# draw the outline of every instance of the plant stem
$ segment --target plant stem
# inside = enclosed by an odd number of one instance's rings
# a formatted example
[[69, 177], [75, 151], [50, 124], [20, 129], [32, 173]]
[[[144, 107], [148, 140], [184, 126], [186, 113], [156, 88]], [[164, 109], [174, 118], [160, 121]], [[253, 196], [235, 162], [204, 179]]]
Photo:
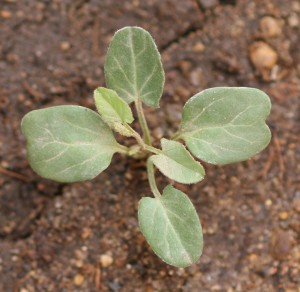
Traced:
[[[145, 144], [144, 140], [142, 138], [139, 133], [134, 130], [130, 125], [126, 124], [124, 125], [126, 128], [132, 135], [132, 137], [134, 137], [143, 150], [146, 150], [152, 153], [157, 154], [161, 154], [162, 152], [161, 150], [154, 147], [150, 145]], [[130, 155], [130, 148], [127, 147], [122, 145], [118, 144], [121, 151], [118, 152], [123, 153], [129, 155]]]
[[128, 155], [128, 154], [130, 150], [130, 148], [120, 144], [118, 144], [117, 147], [118, 148], [118, 152], [124, 154]]
[[147, 164], [147, 171], [149, 184], [152, 191], [155, 197], [155, 198], [160, 199], [162, 195], [161, 194], [158, 189], [156, 184], [154, 172], [154, 168], [153, 164], [150, 157], [149, 159], [148, 157]]
[[138, 132], [135, 131], [130, 125], [126, 124], [125, 125], [126, 129], [127, 129], [132, 133], [132, 137], [134, 137], [137, 141], [140, 146], [142, 146], [143, 150], [145, 148], [145, 144], [144, 141]]
[[143, 110], [142, 103], [138, 98], [135, 102], [135, 105], [139, 121], [140, 124], [142, 129], [143, 133], [144, 142], [148, 145], [151, 145], [151, 137], [150, 133], [145, 116]]
[[180, 130], [179, 129], [176, 133], [171, 136], [171, 139], [176, 141], [180, 139], [181, 138], [181, 134], [182, 134]]
[[160, 154], [163, 152], [161, 150], [149, 145], [144, 145], [144, 148], [150, 152], [151, 152], [155, 154]]

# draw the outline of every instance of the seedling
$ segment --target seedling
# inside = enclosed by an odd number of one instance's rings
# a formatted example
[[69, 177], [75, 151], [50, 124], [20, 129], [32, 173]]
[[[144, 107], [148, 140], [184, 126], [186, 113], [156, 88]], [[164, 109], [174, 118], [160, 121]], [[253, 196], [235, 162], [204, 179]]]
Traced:
[[[161, 193], [156, 185], [154, 173], [154, 166], [170, 179], [180, 183], [188, 184], [200, 182], [205, 177], [205, 170], [199, 161], [195, 160], [191, 154], [203, 161], [214, 164], [226, 164], [246, 160], [264, 149], [269, 143], [271, 136], [270, 131], [265, 121], [270, 112], [271, 104], [268, 96], [258, 89], [241, 87], [237, 88], [218, 87], [205, 90], [193, 96], [184, 106], [180, 128], [170, 139], [161, 139], [161, 149], [154, 147], [141, 104], [158, 108], [164, 85], [164, 73], [159, 53], [150, 34], [142, 28], [134, 27], [126, 27], [116, 32], [108, 50], [104, 68], [107, 88], [98, 88], [93, 92], [98, 113], [87, 108], [71, 105], [57, 106], [30, 112], [22, 119], [22, 131], [27, 140], [27, 153], [29, 162], [33, 170], [42, 177], [56, 181], [69, 183], [93, 179], [110, 165], [113, 155], [117, 152], [134, 157], [147, 157], [147, 171], [150, 187], [154, 196], [142, 198], [138, 206], [138, 217], [140, 228], [147, 241], [157, 255], [168, 264], [178, 267], [186, 267], [198, 260], [202, 252], [203, 244], [202, 229], [195, 208], [186, 194], [169, 185]], [[138, 143], [130, 148], [118, 143], [113, 134], [112, 130], [128, 137], [134, 137]], [[129, 125], [134, 121], [130, 103], [134, 104], [143, 134], [143, 137]], [[185, 147], [180, 141], [185, 141]]]

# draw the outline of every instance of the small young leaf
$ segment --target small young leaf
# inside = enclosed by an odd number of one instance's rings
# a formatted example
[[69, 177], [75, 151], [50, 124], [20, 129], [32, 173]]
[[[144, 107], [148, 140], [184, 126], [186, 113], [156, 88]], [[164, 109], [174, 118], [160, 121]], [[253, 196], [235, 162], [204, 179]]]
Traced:
[[104, 67], [107, 86], [116, 91], [128, 104], [140, 98], [146, 104], [150, 106], [158, 107], [160, 98], [162, 94], [164, 82], [164, 73], [159, 53], [153, 39], [149, 33], [143, 29], [138, 27], [126, 27], [116, 32], [110, 45]]
[[263, 92], [257, 89], [251, 88], [225, 88], [219, 87], [205, 90], [195, 95], [188, 101], [184, 107], [181, 128], [180, 132], [189, 149], [196, 157], [210, 163], [217, 164], [224, 164], [246, 160], [264, 149], [270, 141], [271, 135], [270, 131], [265, 122], [266, 118], [270, 114], [271, 105], [269, 97]]
[[27, 153], [28, 159], [33, 170], [41, 176], [59, 182], [74, 182], [92, 179], [109, 166], [114, 153], [118, 151], [118, 145], [110, 129], [101, 119], [97, 113], [89, 109], [78, 106], [69, 106], [57, 106], [30, 112], [23, 118], [21, 126], [24, 134], [27, 140]]
[[198, 260], [202, 253], [203, 243], [202, 229], [195, 208], [187, 196], [182, 192], [169, 185], [164, 189], [161, 199], [148, 197], [140, 199], [138, 210], [138, 217], [141, 230], [147, 241], [156, 254], [169, 264], [178, 267], [186, 267]]
[[162, 146], [162, 154], [154, 155], [150, 157], [156, 167], [165, 175], [170, 178], [178, 182], [183, 183], [189, 184], [198, 182], [204, 178], [205, 172], [204, 168], [199, 162], [195, 161], [191, 155], [181, 143], [175, 141], [171, 141], [163, 138], [161, 142]]
[[102, 118], [107, 124], [111, 125], [115, 123], [128, 123], [128, 124], [132, 123], [134, 119], [130, 108], [128, 104], [122, 99], [118, 95], [115, 91], [106, 88], [100, 87], [94, 91], [94, 97], [96, 106], [98, 111]]

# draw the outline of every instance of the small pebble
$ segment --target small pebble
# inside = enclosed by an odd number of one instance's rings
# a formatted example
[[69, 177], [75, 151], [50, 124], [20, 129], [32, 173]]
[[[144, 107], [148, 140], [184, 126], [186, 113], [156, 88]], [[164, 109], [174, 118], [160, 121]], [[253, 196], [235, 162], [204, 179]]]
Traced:
[[[291, 5], [291, 10], [296, 12], [300, 12], [300, 2], [297, 0], [296, 0], [292, 2]], [[300, 292], [300, 288], [299, 286], [299, 290]]]
[[268, 37], [274, 37], [278, 36], [282, 33], [281, 26], [278, 20], [270, 16], [264, 16], [260, 21], [260, 28], [263, 34]]
[[63, 204], [61, 200], [59, 199], [61, 198], [58, 198], [56, 199], [54, 204], [55, 208], [59, 209], [62, 208]]
[[81, 236], [82, 239], [85, 240], [89, 238], [92, 234], [92, 230], [89, 228], [83, 228]]
[[268, 207], [270, 207], [272, 204], [272, 200], [268, 199], [265, 201], [265, 206]]
[[281, 212], [279, 215], [280, 220], [287, 220], [288, 218], [288, 213], [286, 212]]
[[218, 5], [219, 4], [218, 0], [197, 0], [202, 9], [204, 9], [204, 10], [212, 8]]
[[260, 42], [256, 42], [251, 45], [249, 50], [250, 54], [250, 59], [253, 65], [258, 69], [272, 69], [276, 63], [278, 59], [278, 55], [274, 49], [267, 44], [263, 42], [259, 41]]
[[84, 278], [81, 274], [77, 274], [74, 278], [74, 284], [77, 286], [83, 285], [81, 284], [84, 282]]
[[63, 51], [67, 51], [71, 48], [71, 44], [69, 42], [65, 41], [64, 41], [60, 43], [60, 49]]
[[4, 168], [9, 168], [10, 165], [9, 165], [8, 161], [2, 160], [4, 161], [1, 161], [0, 165]]
[[19, 102], [23, 103], [26, 99], [25, 95], [21, 93], [19, 93], [17, 97]]
[[162, 131], [161, 127], [158, 127], [153, 130], [153, 134], [156, 139], [160, 139], [163, 138], [164, 134], [163, 129]]
[[278, 229], [273, 232], [271, 240], [271, 246], [270, 250], [273, 257], [278, 260], [281, 260], [287, 257], [290, 253], [292, 246], [292, 241], [291, 236], [289, 232]]
[[133, 178], [132, 174], [130, 172], [126, 172], [125, 174], [125, 178], [128, 180], [132, 180]]
[[105, 268], [109, 266], [113, 263], [113, 259], [110, 255], [104, 254], [102, 256], [101, 254], [100, 260], [101, 266]]
[[37, 189], [40, 191], [45, 191], [46, 187], [46, 185], [42, 183], [38, 183], [37, 185]]
[[206, 83], [205, 75], [202, 69], [201, 68], [197, 68], [190, 73], [190, 78], [189, 78], [192, 85], [196, 87], [205, 87]]
[[260, 260], [259, 259], [259, 258], [257, 254], [252, 253], [252, 254], [249, 255], [248, 258], [251, 263], [255, 263]]
[[6, 10], [1, 10], [0, 13], [1, 18], [6, 19], [7, 19], [11, 18], [12, 15], [10, 11]]
[[195, 53], [200, 53], [204, 52], [205, 48], [205, 46], [202, 42], [198, 42], [192, 47], [194, 48], [192, 48]]
[[74, 251], [76, 259], [81, 260], [85, 260], [87, 258], [87, 254], [86, 252], [82, 250], [82, 247], [81, 249], [77, 249]]
[[299, 19], [297, 15], [298, 14], [293, 14], [287, 18], [289, 19], [287, 20], [290, 27], [295, 28], [299, 26]]
[[214, 284], [216, 285], [211, 286], [211, 291], [221, 291], [222, 289], [222, 287], [218, 284]]
[[75, 259], [74, 264], [77, 268], [82, 268], [84, 264], [85, 263], [81, 260], [76, 260]]
[[293, 201], [292, 205], [295, 211], [300, 213], [300, 194], [294, 198]]
[[179, 62], [178, 65], [179, 68], [185, 77], [188, 77], [190, 72], [191, 72], [192, 64], [190, 61], [183, 60]]
[[179, 86], [175, 88], [175, 91], [178, 96], [182, 99], [185, 100], [189, 98], [191, 94], [189, 90], [182, 86]]
[[175, 124], [176, 123], [180, 122], [182, 116], [180, 107], [179, 107], [175, 104], [168, 104], [166, 107], [166, 112], [168, 121], [169, 121]]
[[18, 62], [19, 60], [19, 56], [17, 54], [13, 53], [8, 53], [6, 58], [9, 63], [14, 64]]

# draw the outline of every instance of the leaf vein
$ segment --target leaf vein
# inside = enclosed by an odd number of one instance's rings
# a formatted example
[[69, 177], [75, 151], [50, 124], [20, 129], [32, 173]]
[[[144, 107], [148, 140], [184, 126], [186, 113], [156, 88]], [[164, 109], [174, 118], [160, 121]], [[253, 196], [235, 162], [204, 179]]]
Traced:
[[[198, 140], [203, 142], [211, 146], [222, 149], [223, 150], [224, 150], [235, 153], [239, 152], [244, 153], [244, 151], [240, 150], [233, 150], [222, 146], [217, 144], [212, 143], [200, 138], [196, 137], [192, 137], [192, 139]], [[216, 152], [215, 154], [219, 156], [221, 156]]]
[[44, 163], [49, 162], [56, 159], [60, 157], [66, 152], [69, 150], [69, 146], [67, 147], [62, 151], [56, 155], [52, 157], [38, 161], [35, 162], [37, 163]]
[[100, 135], [100, 133], [87, 128], [82, 127], [69, 121], [70, 120], [65, 119], [64, 121], [66, 122], [73, 127], [84, 131], [100, 137], [102, 137], [102, 135]]
[[118, 59], [114, 56], [113, 57], [113, 58], [117, 65], [119, 69], [125, 78], [129, 86], [134, 89], [134, 86], [131, 81], [128, 77], [126, 73], [120, 63]]
[[91, 157], [79, 163], [74, 164], [58, 172], [60, 174], [61, 174], [73, 168], [78, 166], [83, 165], [90, 161], [95, 160], [103, 153], [98, 153], [98, 154], [94, 156], [94, 155]]
[[156, 63], [148, 77], [146, 79], [143, 84], [140, 88], [140, 93], [143, 97], [143, 91], [145, 87], [148, 83], [153, 77], [158, 65]]
[[193, 261], [191, 257], [187, 251], [180, 237], [174, 228], [170, 220], [166, 211], [167, 209], [164, 205], [162, 201], [161, 201], [163, 213], [166, 220], [170, 226], [171, 229], [175, 236], [177, 240], [181, 246], [186, 256], [190, 263], [194, 262]]
[[225, 129], [227, 128], [222, 128], [222, 130], [226, 132], [226, 133], [232, 137], [233, 137], [240, 140], [244, 141], [252, 145], [256, 143], [254, 142], [249, 140], [242, 137], [238, 136], [234, 134], [233, 134], [227, 130]]

